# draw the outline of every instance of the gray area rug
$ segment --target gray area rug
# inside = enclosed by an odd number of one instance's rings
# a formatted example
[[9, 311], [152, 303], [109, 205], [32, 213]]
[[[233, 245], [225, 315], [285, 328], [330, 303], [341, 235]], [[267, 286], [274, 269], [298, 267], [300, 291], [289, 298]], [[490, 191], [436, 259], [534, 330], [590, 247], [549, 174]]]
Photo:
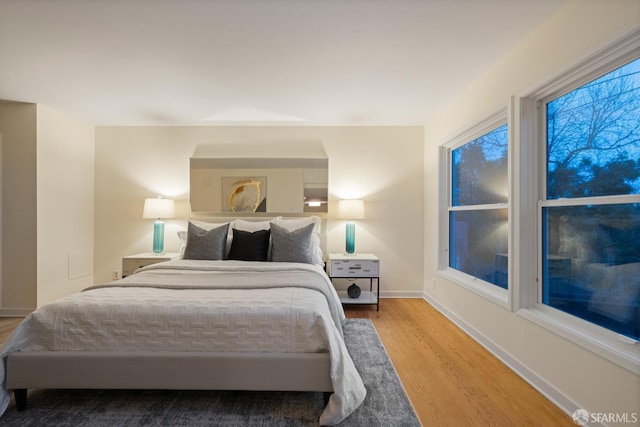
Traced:
[[[0, 426], [89, 426], [93, 427], [134, 426], [235, 426], [239, 427], [306, 426], [316, 426], [323, 408], [323, 393], [283, 392], [195, 391], [119, 390], [29, 390], [27, 411], [17, 412], [13, 401], [0, 420]], [[347, 319], [345, 326], [345, 341], [368, 392], [364, 403], [339, 426], [367, 427], [374, 426], [421, 426], [373, 325], [369, 319]]]

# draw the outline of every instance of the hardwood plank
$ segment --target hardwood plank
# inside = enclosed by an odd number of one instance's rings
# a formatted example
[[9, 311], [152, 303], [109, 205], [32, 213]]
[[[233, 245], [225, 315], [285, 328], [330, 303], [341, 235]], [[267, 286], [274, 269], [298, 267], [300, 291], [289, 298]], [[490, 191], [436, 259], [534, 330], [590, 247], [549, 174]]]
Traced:
[[435, 426], [494, 426], [498, 427], [521, 426], [576, 426], [567, 415], [455, 325], [422, 299], [383, 299], [378, 313], [372, 308], [346, 308], [347, 317], [371, 318], [385, 346], [419, 418], [424, 425]]
[[[576, 426], [570, 418], [516, 374], [422, 299], [383, 299], [380, 305], [380, 311], [376, 313], [375, 306], [346, 307], [347, 318], [371, 318], [386, 348], [407, 393], [423, 425], [436, 426], [486, 426], [499, 427], [522, 426]], [[0, 318], [0, 342], [4, 342], [22, 319], [18, 318]]]
[[24, 318], [10, 317], [2, 317], [0, 320], [0, 347], [6, 341], [17, 326]]

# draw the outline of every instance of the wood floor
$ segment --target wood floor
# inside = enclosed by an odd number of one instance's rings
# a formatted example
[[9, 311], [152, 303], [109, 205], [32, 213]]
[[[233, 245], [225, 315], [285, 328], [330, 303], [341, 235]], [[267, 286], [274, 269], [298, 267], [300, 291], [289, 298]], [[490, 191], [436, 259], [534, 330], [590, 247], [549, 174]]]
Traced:
[[[483, 426], [499, 427], [518, 426], [576, 426], [570, 418], [493, 356], [422, 299], [383, 299], [378, 313], [374, 307], [346, 308], [347, 316], [355, 318], [371, 318], [392, 360], [420, 420], [426, 426], [478, 427]], [[0, 320], [0, 342], [4, 342], [21, 319], [5, 318]]]
[[347, 317], [371, 318], [401, 380], [419, 418], [424, 426], [489, 426], [493, 427], [522, 426], [575, 426], [572, 419], [426, 302], [420, 299], [382, 299], [379, 313], [374, 308], [346, 308]]

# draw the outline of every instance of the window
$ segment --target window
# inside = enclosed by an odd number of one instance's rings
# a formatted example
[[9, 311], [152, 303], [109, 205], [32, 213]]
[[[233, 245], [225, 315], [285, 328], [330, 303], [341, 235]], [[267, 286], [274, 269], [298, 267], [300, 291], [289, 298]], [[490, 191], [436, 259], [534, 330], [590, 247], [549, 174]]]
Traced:
[[540, 252], [542, 279], [538, 295], [541, 303], [636, 340], [640, 340], [640, 59], [636, 59], [558, 96], [543, 99], [544, 131], [544, 181], [540, 206]]
[[640, 365], [640, 176], [640, 31], [634, 31], [608, 47], [600, 50], [534, 90], [513, 98], [509, 108], [491, 117], [440, 147], [439, 242], [438, 274], [619, 365], [636, 373]]
[[[448, 270], [454, 280], [473, 287], [494, 296], [501, 295], [503, 303], [507, 301], [506, 291], [509, 281], [508, 232], [508, 189], [509, 141], [506, 111], [503, 111], [443, 147], [442, 167], [447, 173], [441, 177], [447, 180], [447, 200], [444, 204], [446, 211], [442, 212], [447, 234], [441, 236], [441, 241], [444, 245], [440, 271]], [[505, 294], [496, 294], [495, 289], [501, 289]]]

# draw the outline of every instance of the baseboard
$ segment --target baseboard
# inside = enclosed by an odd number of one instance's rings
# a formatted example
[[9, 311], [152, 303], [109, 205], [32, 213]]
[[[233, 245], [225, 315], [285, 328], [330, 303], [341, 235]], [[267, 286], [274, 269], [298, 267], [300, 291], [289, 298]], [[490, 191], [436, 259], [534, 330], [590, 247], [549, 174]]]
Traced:
[[35, 308], [0, 308], [0, 317], [25, 317], [34, 311], [35, 311]]
[[423, 298], [423, 291], [380, 291], [380, 298], [414, 298], [419, 299]]
[[422, 298], [426, 301], [482, 346], [553, 403], [570, 417], [580, 407], [574, 402], [546, 381], [525, 366], [512, 356], [481, 333], [471, 325], [462, 319], [425, 293]]

